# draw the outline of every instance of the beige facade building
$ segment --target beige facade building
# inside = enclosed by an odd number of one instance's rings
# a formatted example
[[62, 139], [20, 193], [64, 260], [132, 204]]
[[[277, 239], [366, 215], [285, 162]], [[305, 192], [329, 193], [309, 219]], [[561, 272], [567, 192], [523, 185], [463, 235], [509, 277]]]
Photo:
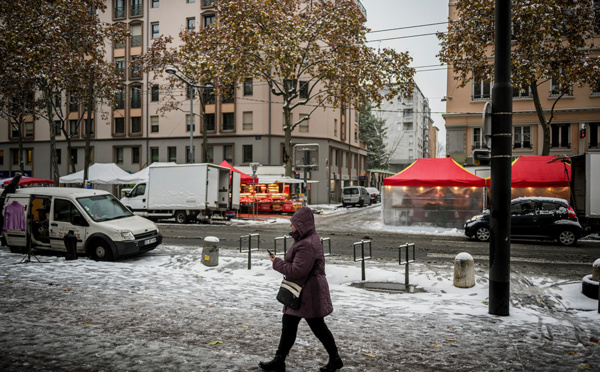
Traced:
[[[453, 70], [449, 67], [447, 80], [446, 114], [443, 115], [446, 126], [446, 153], [460, 164], [476, 165], [473, 155], [475, 150], [483, 148], [484, 140], [482, 133], [482, 113], [486, 102], [491, 102], [492, 84], [475, 81], [463, 88], [459, 88], [459, 81], [455, 80]], [[593, 86], [573, 87], [572, 93], [561, 98], [556, 105], [554, 118], [551, 124], [550, 155], [568, 155], [599, 151], [600, 132], [600, 80]], [[538, 120], [531, 95], [527, 90], [514, 89], [513, 100], [513, 130], [512, 134], [513, 148], [513, 157], [524, 155], [541, 155], [543, 146], [543, 132]], [[549, 113], [557, 96], [557, 89], [550, 80], [538, 86], [544, 112]], [[449, 19], [456, 19], [455, 1], [449, 1]], [[597, 46], [600, 41], [600, 35], [595, 42]], [[585, 137], [581, 138], [581, 131], [585, 132]]]
[[[159, 35], [171, 35], [177, 40], [180, 29], [209, 26], [215, 19], [214, 0], [109, 0], [107, 12], [100, 16], [107, 22], [123, 22], [129, 26], [133, 37], [122, 45], [107, 44], [109, 61], [124, 71], [125, 78], [116, 108], [98, 105], [94, 114], [92, 145], [94, 163], [115, 163], [126, 171], [135, 172], [152, 162], [188, 163], [190, 142], [189, 99], [182, 88], [181, 96], [183, 111], [172, 111], [163, 116], [158, 113], [162, 84], [149, 80], [153, 77], [131, 67], [131, 61], [136, 60]], [[234, 96], [226, 100], [207, 95], [206, 113], [208, 121], [208, 159], [200, 159], [202, 140], [199, 124], [192, 128], [196, 162], [209, 162], [218, 164], [225, 160], [235, 166], [241, 166], [256, 162], [266, 166], [281, 166], [283, 175], [283, 111], [281, 101], [270, 93], [266, 83], [259, 81], [248, 81], [236, 87]], [[311, 185], [309, 196], [311, 203], [324, 203], [340, 200], [340, 191], [344, 186], [366, 184], [362, 177], [366, 172], [366, 146], [358, 137], [358, 112], [353, 108], [340, 107], [320, 109], [311, 114], [310, 120], [303, 123], [293, 131], [293, 143], [315, 143], [319, 145], [319, 169], [310, 173], [310, 179], [318, 182]], [[51, 178], [49, 125], [46, 120], [38, 119], [27, 124], [23, 133], [27, 174], [43, 178]], [[18, 133], [11, 131], [5, 120], [0, 123], [0, 159], [0, 177], [7, 177], [19, 170], [18, 157]], [[77, 170], [83, 169], [85, 138], [81, 127], [73, 139], [72, 157], [68, 157], [64, 135], [57, 136], [60, 175], [67, 175], [71, 160], [76, 163]], [[83, 110], [82, 106], [69, 107], [69, 97], [64, 96], [63, 101], [73, 124]], [[309, 113], [311, 108], [300, 107], [293, 112], [293, 121]], [[194, 113], [200, 112], [200, 104], [196, 99]], [[356, 0], [363, 12], [361, 2]]]

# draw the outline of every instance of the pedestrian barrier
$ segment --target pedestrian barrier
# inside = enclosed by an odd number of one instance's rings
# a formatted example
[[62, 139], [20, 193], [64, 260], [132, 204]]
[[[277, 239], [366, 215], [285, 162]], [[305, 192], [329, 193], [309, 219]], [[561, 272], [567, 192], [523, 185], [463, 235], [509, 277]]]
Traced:
[[[415, 263], [415, 243], [407, 243], [398, 247], [399, 251], [399, 265], [405, 265], [405, 289], [409, 292], [409, 267], [410, 263]], [[412, 260], [409, 259], [409, 250], [412, 246]], [[405, 261], [402, 260], [402, 253], [404, 247], [405, 253]]]
[[[320, 238], [321, 243], [324, 251], [324, 256], [326, 256], [326, 257], [331, 255], [331, 242], [330, 238]], [[328, 243], [328, 249], [326, 253], [325, 251], [325, 247], [323, 243], [326, 242]]]
[[283, 241], [283, 247], [284, 257], [287, 253], [287, 243], [288, 239], [291, 239], [291, 236], [287, 235], [286, 235], [279, 237], [275, 237], [274, 240], [273, 254], [276, 255], [277, 255], [277, 244], [279, 240]]
[[[368, 260], [372, 258], [371, 244], [371, 240], [361, 240], [360, 242], [356, 242], [353, 244], [354, 258], [354, 262], [361, 261], [362, 276], [362, 280], [365, 281], [366, 279], [366, 275], [365, 260]], [[357, 259], [356, 248], [357, 246], [361, 246], [361, 257]], [[365, 245], [368, 244], [369, 253], [368, 256], [365, 256]]]
[[[247, 234], [249, 235], [241, 236], [240, 239], [240, 253], [248, 253], [248, 270], [252, 269], [251, 268], [251, 252], [260, 250], [259, 249], [260, 243], [260, 234]], [[248, 247], [247, 251], [242, 249], [242, 244], [244, 239], [248, 239]], [[252, 247], [252, 237], [256, 237], [257, 243], [256, 249]]]

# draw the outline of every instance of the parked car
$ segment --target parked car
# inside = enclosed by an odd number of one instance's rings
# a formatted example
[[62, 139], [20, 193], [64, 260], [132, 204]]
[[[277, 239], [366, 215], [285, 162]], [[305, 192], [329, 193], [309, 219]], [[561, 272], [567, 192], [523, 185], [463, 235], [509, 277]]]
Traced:
[[[565, 199], [542, 197], [521, 197], [511, 201], [511, 238], [524, 238], [529, 239], [552, 240], [556, 239], [561, 245], [570, 246], [575, 244], [581, 235], [582, 228], [573, 209]], [[490, 237], [490, 212], [487, 210], [482, 213], [474, 216], [467, 220], [464, 226], [466, 236], [470, 238], [474, 237], [481, 241], [488, 241]]]
[[378, 189], [374, 187], [367, 187], [366, 189], [370, 195], [371, 197], [371, 204], [376, 203], [381, 201], [381, 197], [380, 193]]
[[365, 187], [359, 186], [350, 186], [343, 189], [342, 198], [342, 202], [344, 207], [352, 205], [366, 206], [371, 204], [371, 197], [369, 193]]

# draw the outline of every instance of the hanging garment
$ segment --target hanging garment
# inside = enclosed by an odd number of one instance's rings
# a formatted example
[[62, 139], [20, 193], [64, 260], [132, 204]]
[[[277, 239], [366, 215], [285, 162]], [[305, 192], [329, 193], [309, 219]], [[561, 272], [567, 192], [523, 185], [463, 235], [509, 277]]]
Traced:
[[13, 230], [18, 230], [25, 231], [25, 206], [14, 200], [12, 203], [6, 206], [4, 214], [4, 225], [2, 231]]

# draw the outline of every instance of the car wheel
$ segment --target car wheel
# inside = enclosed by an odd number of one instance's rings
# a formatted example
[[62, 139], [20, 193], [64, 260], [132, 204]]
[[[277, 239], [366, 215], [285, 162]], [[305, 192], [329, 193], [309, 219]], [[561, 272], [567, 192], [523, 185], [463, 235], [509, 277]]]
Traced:
[[344, 203], [342, 204], [344, 208], [347, 208], [348, 206], [348, 204]]
[[561, 245], [566, 246], [571, 246], [573, 245], [577, 242], [577, 238], [574, 232], [570, 230], [564, 230], [559, 233], [557, 240]]
[[360, 200], [359, 207], [364, 207], [365, 205], [364, 200], [362, 200], [361, 202]]
[[485, 226], [478, 227], [475, 233], [476, 238], [480, 241], [485, 242], [489, 241], [491, 233], [489, 227]]
[[91, 245], [91, 255], [94, 260], [101, 261], [107, 261], [112, 259], [112, 252], [109, 246], [106, 242], [99, 240], [95, 240]]
[[183, 224], [187, 223], [188, 219], [188, 217], [185, 211], [177, 211], [174, 216], [177, 223], [182, 224]]

